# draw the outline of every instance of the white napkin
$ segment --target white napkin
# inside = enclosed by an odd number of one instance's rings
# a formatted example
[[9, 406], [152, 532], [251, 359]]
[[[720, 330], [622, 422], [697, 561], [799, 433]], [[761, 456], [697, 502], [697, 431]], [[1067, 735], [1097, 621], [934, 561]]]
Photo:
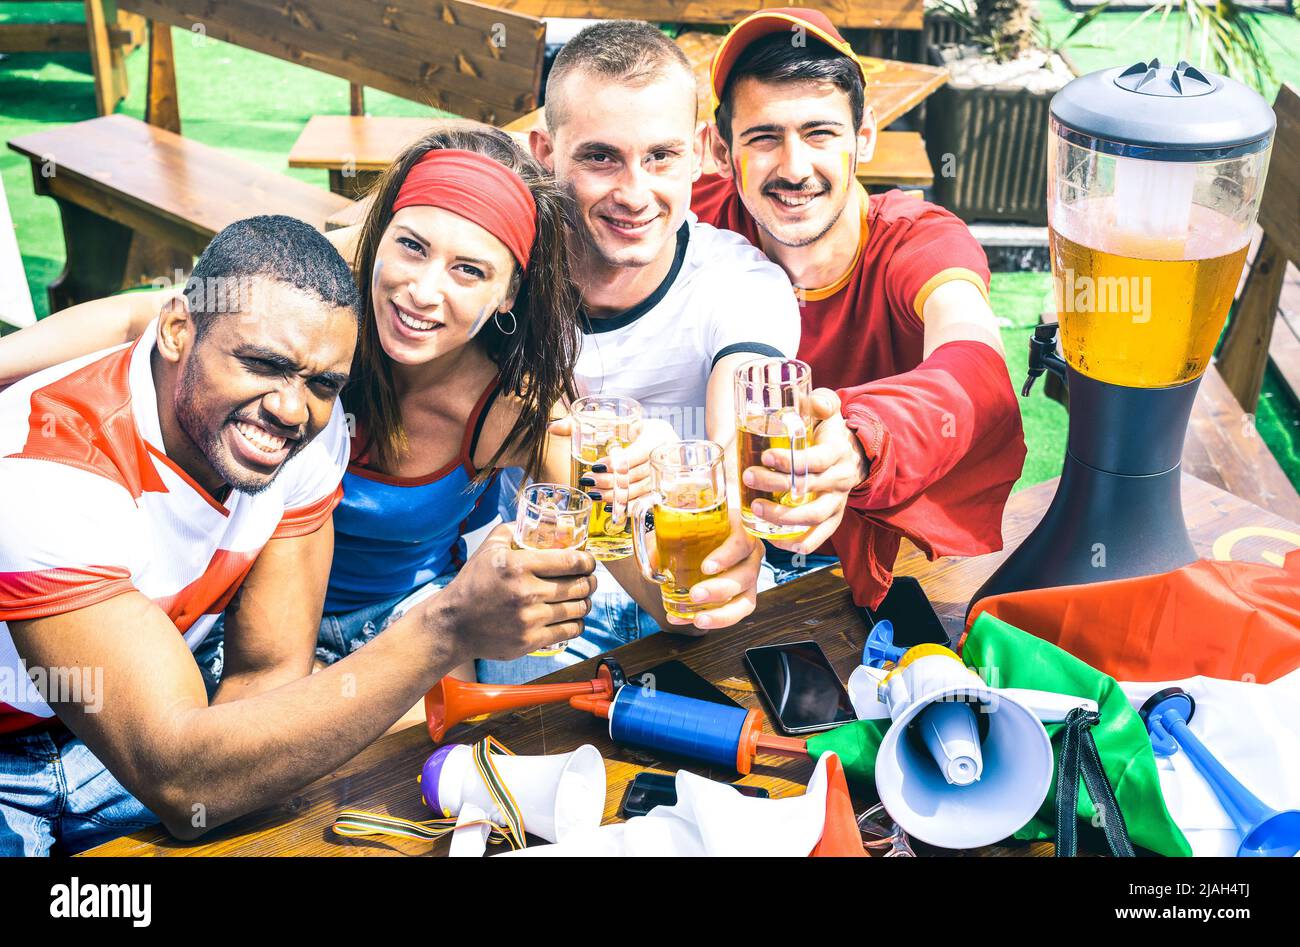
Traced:
[[531, 846], [502, 855], [634, 857], [735, 856], [768, 856], [807, 857], [822, 836], [826, 813], [826, 754], [818, 760], [805, 795], [775, 799], [760, 799], [742, 795], [731, 786], [681, 770], [676, 775], [677, 804], [656, 807], [649, 814], [567, 837], [557, 844]]

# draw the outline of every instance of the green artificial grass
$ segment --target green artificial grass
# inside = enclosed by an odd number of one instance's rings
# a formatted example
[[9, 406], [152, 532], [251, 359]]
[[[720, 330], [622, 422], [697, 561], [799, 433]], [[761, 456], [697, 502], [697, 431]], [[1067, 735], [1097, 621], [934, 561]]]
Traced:
[[[287, 154], [312, 114], [348, 114], [348, 86], [345, 80], [177, 29], [173, 33], [184, 135], [323, 188], [327, 186], [326, 171], [287, 168]], [[40, 129], [94, 117], [93, 81], [88, 54], [12, 54], [0, 61], [0, 138], [5, 141]], [[0, 150], [0, 167], [38, 317], [47, 314], [45, 287], [62, 269], [64, 254], [60, 220], [53, 201], [33, 195], [29, 162], [5, 147]], [[1080, 43], [1113, 45], [1105, 50], [1074, 45], [1068, 50], [1082, 72], [1154, 55], [1175, 60], [1179, 54], [1177, 32], [1171, 25], [1162, 30], [1153, 18], [1126, 36], [1120, 35], [1137, 13], [1104, 13], [1079, 36]], [[995, 274], [991, 294], [994, 310], [1004, 321], [1003, 335], [1012, 382], [1018, 389], [1026, 376], [1028, 337], [1046, 305], [1050, 279], [1046, 273]], [[1018, 489], [1058, 475], [1065, 450], [1067, 415], [1062, 407], [1044, 395], [1040, 382], [1029, 398], [1020, 399], [1029, 453]], [[1300, 483], [1300, 417], [1271, 380], [1266, 382], [1257, 420], [1259, 430], [1294, 482]], [[1280, 14], [1260, 17], [1260, 33], [1279, 80], [1300, 83], [1300, 20]], [[81, 3], [0, 3], [0, 22], [80, 21], [84, 13]], [[430, 107], [367, 88], [366, 103], [369, 115], [442, 115]], [[127, 59], [130, 94], [117, 111], [143, 119], [146, 55], [142, 48]], [[1074, 16], [1059, 0], [1040, 0], [1044, 22], [1060, 37]]]

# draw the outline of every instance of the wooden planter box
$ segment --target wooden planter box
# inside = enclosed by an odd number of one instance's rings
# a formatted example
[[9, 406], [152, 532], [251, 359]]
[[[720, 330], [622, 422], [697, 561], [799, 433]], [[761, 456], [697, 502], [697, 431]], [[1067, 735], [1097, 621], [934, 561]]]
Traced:
[[[935, 171], [934, 200], [969, 223], [978, 220], [1021, 223], [1041, 226], [1047, 223], [1046, 190], [1047, 137], [1049, 130], [1049, 103], [1054, 92], [1041, 93], [1013, 87], [959, 88], [949, 84], [937, 91], [927, 102], [925, 136], [928, 152]], [[980, 53], [972, 46], [930, 47], [929, 58], [933, 64], [945, 66], [959, 58]]]

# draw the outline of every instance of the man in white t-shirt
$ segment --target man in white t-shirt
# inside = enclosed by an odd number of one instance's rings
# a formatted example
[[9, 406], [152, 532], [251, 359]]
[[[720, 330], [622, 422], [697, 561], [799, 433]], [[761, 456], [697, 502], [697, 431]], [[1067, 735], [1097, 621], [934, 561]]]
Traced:
[[[762, 356], [795, 357], [800, 339], [800, 312], [786, 273], [740, 236], [699, 222], [689, 211], [692, 183], [700, 176], [707, 129], [697, 120], [696, 82], [683, 52], [659, 30], [643, 22], [617, 20], [598, 23], [579, 32], [557, 56], [547, 85], [546, 130], [531, 132], [530, 148], [572, 196], [580, 242], [575, 268], [585, 310], [582, 350], [574, 373], [580, 393], [628, 396], [641, 403], [648, 417], [664, 421], [626, 451], [622, 459], [635, 484], [631, 497], [645, 491], [649, 451], [666, 437], [709, 438], [729, 448], [735, 431], [733, 378], [739, 364]], [[651, 615], [603, 575], [584, 637], [556, 658], [525, 658], [504, 667], [495, 662], [479, 662], [479, 679], [502, 683], [520, 682], [658, 629]], [[752, 611], [763, 548], [740, 529], [737, 518], [731, 539], [713, 559], [724, 568], [694, 590], [715, 606], [678, 632], [734, 625]], [[625, 588], [639, 590], [633, 559], [607, 564]], [[592, 475], [589, 487], [602, 503], [613, 497], [613, 473]], [[559, 468], [547, 475], [568, 478]]]
[[[361, 308], [349, 268], [321, 234], [288, 217], [257, 217], [229, 226], [198, 260], [184, 297], [173, 300], [137, 342], [40, 371], [0, 394], [0, 855], [75, 852], [160, 819], [173, 834], [186, 839], [274, 801], [332, 771], [383, 733], [453, 666], [479, 653], [508, 658], [552, 642], [561, 626], [579, 632], [595, 564], [586, 552], [511, 550], [505, 528], [491, 536], [443, 593], [412, 609], [374, 641], [316, 675], [310, 672], [333, 546], [331, 520], [349, 454], [348, 430], [336, 395], [349, 377]], [[225, 676], [210, 703], [193, 653], [224, 609], [226, 644]], [[555, 602], [540, 619], [533, 600]]]

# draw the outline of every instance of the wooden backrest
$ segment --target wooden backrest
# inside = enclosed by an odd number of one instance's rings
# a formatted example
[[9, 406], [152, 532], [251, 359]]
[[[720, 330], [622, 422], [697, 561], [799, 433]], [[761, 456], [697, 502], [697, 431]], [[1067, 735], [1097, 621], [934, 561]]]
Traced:
[[1292, 84], [1283, 84], [1275, 101], [1274, 109], [1277, 117], [1277, 127], [1265, 189], [1259, 213], [1259, 224], [1272, 241], [1276, 241], [1288, 259], [1300, 263], [1300, 92]]
[[118, 0], [118, 7], [154, 20], [293, 62], [367, 86], [492, 124], [502, 124], [537, 107], [544, 50], [545, 26], [538, 18], [464, 0], [173, 0]]
[[798, 6], [823, 10], [838, 29], [854, 28], [919, 30], [923, 28], [923, 0], [801, 0], [797, 4], [787, 0], [494, 0], [494, 5], [520, 13], [541, 17], [566, 17], [612, 19], [627, 18], [661, 22], [732, 24], [760, 8]]

